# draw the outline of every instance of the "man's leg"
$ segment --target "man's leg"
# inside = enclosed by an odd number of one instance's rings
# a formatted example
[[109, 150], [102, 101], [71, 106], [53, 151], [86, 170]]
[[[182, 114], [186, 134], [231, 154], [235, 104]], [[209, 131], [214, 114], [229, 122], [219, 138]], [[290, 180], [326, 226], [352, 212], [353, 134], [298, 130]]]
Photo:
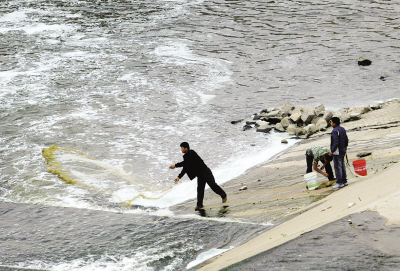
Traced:
[[340, 184], [344, 184], [345, 182], [345, 180], [343, 178], [343, 174], [344, 156], [342, 155], [334, 155], [333, 158], [334, 162], [334, 166], [336, 178], [336, 183]]
[[328, 179], [330, 180], [334, 180], [334, 177], [331, 165], [330, 166], [330, 162], [327, 162], [325, 166], [326, 173], [328, 174]]
[[313, 172], [312, 171], [313, 157], [306, 154], [307, 169], [306, 172], [307, 173]]
[[205, 173], [206, 181], [207, 183], [210, 187], [216, 194], [220, 195], [223, 200], [226, 196], [226, 194], [224, 191], [215, 181], [215, 179], [211, 171], [212, 170], [207, 170], [206, 175]]
[[345, 155], [340, 155], [341, 159], [342, 173], [342, 178], [343, 184], [346, 184], [347, 182], [346, 164], [345, 163]]
[[203, 207], [203, 205], [204, 191], [206, 182], [205, 178], [198, 176], [197, 179], [197, 206], [199, 207]]

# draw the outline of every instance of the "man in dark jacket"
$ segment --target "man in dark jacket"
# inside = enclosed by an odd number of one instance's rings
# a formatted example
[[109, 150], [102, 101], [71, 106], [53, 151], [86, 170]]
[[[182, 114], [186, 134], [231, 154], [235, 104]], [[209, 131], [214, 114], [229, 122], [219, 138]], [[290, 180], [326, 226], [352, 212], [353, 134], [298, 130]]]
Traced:
[[186, 173], [191, 181], [197, 176], [197, 205], [195, 209], [196, 211], [201, 209], [203, 206], [204, 191], [206, 182], [214, 192], [221, 196], [223, 204], [227, 201], [227, 195], [218, 184], [216, 184], [214, 177], [211, 171], [202, 160], [195, 151], [191, 150], [187, 142], [182, 142], [180, 145], [182, 153], [184, 153], [182, 162], [170, 166], [171, 170], [177, 167], [183, 167], [182, 171], [174, 181], [175, 185]]
[[337, 117], [333, 117], [330, 122], [333, 129], [331, 133], [331, 151], [328, 155], [333, 155], [334, 166], [336, 178], [336, 185], [332, 188], [341, 188], [347, 185], [347, 179], [346, 168], [344, 158], [346, 154], [348, 143], [348, 138], [346, 132], [344, 128], [340, 126], [340, 119]]

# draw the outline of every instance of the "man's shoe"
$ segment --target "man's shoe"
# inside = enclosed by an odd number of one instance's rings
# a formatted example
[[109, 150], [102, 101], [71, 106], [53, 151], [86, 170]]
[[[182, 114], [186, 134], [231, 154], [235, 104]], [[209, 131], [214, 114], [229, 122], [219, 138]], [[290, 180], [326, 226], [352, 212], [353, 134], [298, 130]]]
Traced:
[[346, 183], [343, 184], [343, 187], [348, 185], [347, 181]]
[[196, 206], [195, 209], [195, 211], [200, 211], [198, 210], [203, 209], [203, 206]]
[[227, 197], [226, 195], [223, 199], [222, 197], [222, 203], [225, 203], [227, 201]]
[[342, 184], [336, 183], [332, 188], [336, 189], [344, 187], [344, 184]]

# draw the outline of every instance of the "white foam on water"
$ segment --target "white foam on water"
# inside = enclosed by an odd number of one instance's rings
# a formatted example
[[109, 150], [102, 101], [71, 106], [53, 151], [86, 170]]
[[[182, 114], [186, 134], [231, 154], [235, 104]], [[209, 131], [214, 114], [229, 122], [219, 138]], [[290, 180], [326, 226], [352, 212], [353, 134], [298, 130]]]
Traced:
[[1, 27], [0, 29], [0, 33], [5, 33], [11, 31], [24, 31], [26, 34], [31, 35], [42, 32], [47, 32], [45, 31], [60, 33], [68, 32], [72, 32], [76, 30], [77, 28], [72, 26], [66, 25], [49, 25], [41, 23], [30, 25], [18, 27]]
[[17, 11], [9, 13], [6, 14], [1, 17], [0, 18], [0, 22], [9, 22], [16, 23], [22, 21], [23, 21], [27, 18], [27, 14], [26, 13], [30, 10], [19, 10], [21, 11]]
[[[289, 138], [290, 136], [285, 133], [277, 133], [271, 132], [268, 139], [268, 145], [261, 149], [256, 149], [247, 155], [240, 157], [236, 157], [234, 156], [229, 159], [223, 164], [217, 168], [212, 170], [216, 181], [220, 185], [245, 173], [248, 169], [265, 162], [271, 159], [278, 154], [281, 153], [298, 142], [299, 142], [299, 139]], [[195, 178], [193, 181], [180, 180], [178, 184], [174, 185], [170, 191], [166, 195], [159, 199], [151, 199], [153, 200], [139, 198], [132, 202], [132, 203], [144, 206], [154, 206], [163, 208], [178, 204], [190, 199], [196, 198], [197, 194], [197, 183]], [[282, 144], [281, 139], [287, 139], [288, 144]], [[209, 189], [207, 185], [205, 189]]]
[[214, 248], [208, 251], [202, 253], [197, 256], [196, 260], [195, 260], [191, 262], [187, 265], [186, 269], [189, 269], [194, 267], [205, 261], [225, 252], [235, 247], [231, 247], [228, 249], [220, 249]]

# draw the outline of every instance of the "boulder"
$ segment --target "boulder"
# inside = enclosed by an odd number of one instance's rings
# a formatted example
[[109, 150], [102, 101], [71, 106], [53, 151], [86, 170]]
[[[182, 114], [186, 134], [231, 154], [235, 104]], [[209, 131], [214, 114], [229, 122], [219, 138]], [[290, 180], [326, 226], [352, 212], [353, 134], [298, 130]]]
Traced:
[[353, 121], [361, 119], [361, 114], [359, 113], [353, 113], [349, 115], [351, 116], [350, 117], [348, 121]]
[[325, 120], [328, 124], [329, 122], [333, 116], [334, 114], [335, 113], [331, 110], [327, 110], [322, 117], [324, 120], [325, 118]]
[[290, 119], [294, 122], [296, 123], [301, 119], [302, 113], [303, 112], [299, 111], [301, 110], [296, 108], [292, 113], [290, 116]]
[[267, 133], [273, 128], [268, 122], [259, 120], [257, 121], [256, 122], [257, 132], [263, 132]]
[[307, 130], [303, 127], [299, 127], [295, 128], [295, 135], [300, 138], [307, 138], [308, 136]]
[[287, 131], [289, 135], [295, 135], [295, 133], [297, 126], [295, 124], [291, 124], [287, 127]]
[[261, 120], [262, 120], [275, 124], [281, 121], [282, 119], [282, 112], [279, 110], [273, 110], [275, 111], [268, 112], [264, 112], [259, 115]]
[[319, 117], [323, 116], [325, 112], [325, 108], [323, 104], [318, 104], [320, 105], [316, 105], [314, 108], [314, 112], [317, 117]]
[[291, 123], [292, 125], [291, 119], [289, 117], [285, 117], [281, 120], [280, 124], [281, 124], [283, 128], [287, 129], [287, 128]]
[[245, 131], [253, 128], [253, 126], [248, 124], [247, 124], [243, 126], [242, 130]]
[[301, 119], [304, 124], [305, 125], [306, 125], [310, 124], [315, 115], [314, 113], [314, 109], [310, 108], [304, 108], [302, 113], [301, 115]]
[[361, 66], [368, 66], [372, 64], [372, 61], [363, 57], [359, 57], [358, 61], [358, 65]]
[[285, 132], [285, 128], [280, 124], [282, 123], [277, 123], [275, 126], [275, 130], [279, 131], [280, 132]]
[[288, 144], [288, 141], [286, 139], [282, 139], [281, 142], [281, 143], [286, 144]]
[[307, 134], [309, 135], [314, 134], [317, 130], [316, 125], [314, 124], [310, 124], [308, 125], [303, 129], [305, 129]]
[[294, 109], [295, 107], [291, 102], [287, 101], [283, 106], [282, 108], [282, 112], [288, 114], [286, 115], [290, 115]]
[[241, 120], [237, 120], [231, 121], [231, 124], [235, 124], [239, 123], [243, 121], [243, 119], [239, 119]]
[[364, 114], [372, 110], [370, 106], [368, 104], [367, 106], [363, 106], [351, 108], [348, 111], [348, 113], [351, 114], [355, 113]]
[[315, 124], [315, 126], [322, 117], [314, 117], [312, 121], [311, 120], [311, 124]]
[[329, 125], [327, 121], [323, 118], [321, 118], [321, 120], [320, 118], [316, 124], [316, 128], [318, 131], [322, 131], [326, 130], [326, 129], [328, 126]]
[[345, 109], [341, 109], [341, 110], [336, 111], [333, 116], [334, 117], [338, 117], [340, 119], [341, 123], [343, 123], [349, 121], [350, 117], [350, 114], [347, 113]]
[[372, 111], [373, 110], [381, 109], [382, 108], [382, 104], [378, 103], [374, 103], [371, 107]]

